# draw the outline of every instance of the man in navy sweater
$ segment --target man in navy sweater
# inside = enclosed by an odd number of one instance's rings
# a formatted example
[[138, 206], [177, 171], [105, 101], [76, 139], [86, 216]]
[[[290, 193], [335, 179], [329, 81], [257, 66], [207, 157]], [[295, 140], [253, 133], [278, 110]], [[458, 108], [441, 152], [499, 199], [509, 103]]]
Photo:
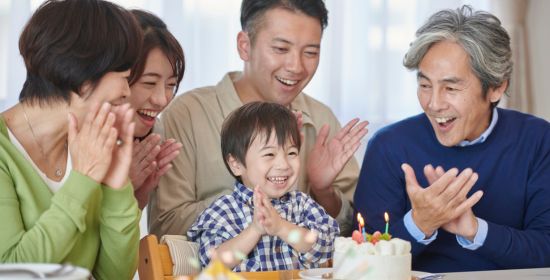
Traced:
[[495, 107], [508, 88], [512, 69], [510, 42], [509, 37], [497, 18], [487, 12], [473, 11], [468, 5], [455, 10], [444, 10], [433, 15], [416, 33], [416, 37], [404, 59], [405, 68], [417, 71], [418, 86], [417, 94], [424, 113], [404, 120], [381, 129], [369, 142], [354, 199], [355, 208], [366, 218], [367, 228], [372, 231], [384, 229], [383, 213], [387, 211], [390, 217], [390, 235], [411, 241], [412, 246], [413, 269], [432, 272], [483, 270], [550, 266], [550, 125], [547, 121], [522, 113]]

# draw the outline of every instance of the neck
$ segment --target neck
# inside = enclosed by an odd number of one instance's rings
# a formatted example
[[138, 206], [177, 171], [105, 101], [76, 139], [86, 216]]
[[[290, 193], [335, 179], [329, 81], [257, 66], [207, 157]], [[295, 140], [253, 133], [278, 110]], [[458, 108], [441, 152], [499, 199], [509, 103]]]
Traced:
[[[68, 128], [67, 113], [68, 115], [68, 107], [66, 104], [52, 105], [48, 105], [41, 107], [36, 105], [22, 104], [18, 104], [11, 109], [20, 110], [18, 116], [13, 120], [20, 123], [24, 122], [16, 127], [21, 128], [25, 128], [32, 138], [34, 137], [43, 150], [49, 154], [61, 151], [64, 153], [67, 140]], [[28, 119], [28, 124], [25, 118], [25, 113]]]
[[247, 77], [246, 70], [238, 79], [233, 82], [238, 95], [240, 100], [244, 104], [257, 101], [265, 101], [259, 93], [259, 89], [255, 88], [249, 77]]

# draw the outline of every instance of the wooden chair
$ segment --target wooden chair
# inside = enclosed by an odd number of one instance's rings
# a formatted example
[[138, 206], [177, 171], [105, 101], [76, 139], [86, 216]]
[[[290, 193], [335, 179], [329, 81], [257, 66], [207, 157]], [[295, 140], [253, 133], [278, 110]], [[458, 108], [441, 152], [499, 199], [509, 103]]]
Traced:
[[164, 244], [159, 244], [157, 237], [151, 234], [142, 238], [140, 242], [138, 271], [140, 280], [174, 280], [173, 271], [173, 264], [168, 245]]

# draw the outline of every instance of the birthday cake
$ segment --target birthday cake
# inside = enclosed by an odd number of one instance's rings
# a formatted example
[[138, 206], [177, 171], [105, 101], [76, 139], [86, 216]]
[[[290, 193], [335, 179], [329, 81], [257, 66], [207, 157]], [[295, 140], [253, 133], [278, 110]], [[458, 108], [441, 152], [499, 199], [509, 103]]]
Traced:
[[[372, 234], [366, 234], [363, 227], [362, 217], [358, 215], [362, 230], [359, 231], [355, 230], [351, 238], [339, 237], [335, 239], [333, 259], [333, 279], [354, 279], [365, 280], [378, 279], [411, 280], [411, 246], [410, 242], [397, 238], [392, 238], [387, 232], [383, 234], [376, 232]], [[386, 222], [388, 220], [386, 213]]]

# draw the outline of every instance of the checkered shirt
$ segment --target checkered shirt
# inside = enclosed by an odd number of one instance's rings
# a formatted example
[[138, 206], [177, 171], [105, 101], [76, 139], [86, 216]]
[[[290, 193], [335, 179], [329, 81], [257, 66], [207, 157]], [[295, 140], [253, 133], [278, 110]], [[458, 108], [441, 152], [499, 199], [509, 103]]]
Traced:
[[[271, 202], [282, 218], [296, 225], [318, 232], [318, 238], [316, 242], [308, 252], [302, 254], [295, 250], [281, 239], [275, 236], [264, 235], [260, 240], [257, 245], [240, 264], [235, 267], [233, 271], [265, 271], [315, 268], [332, 257], [334, 238], [339, 235], [339, 226], [335, 219], [329, 216], [324, 209], [307, 194], [297, 191], [291, 191], [278, 199], [272, 199]], [[200, 247], [199, 253], [202, 266], [206, 266], [209, 262], [208, 252], [210, 248], [216, 248], [223, 243], [235, 237], [252, 223], [254, 207], [253, 202], [253, 191], [245, 186], [237, 182], [233, 193], [219, 198], [203, 211], [187, 233], [190, 240], [198, 242]]]

